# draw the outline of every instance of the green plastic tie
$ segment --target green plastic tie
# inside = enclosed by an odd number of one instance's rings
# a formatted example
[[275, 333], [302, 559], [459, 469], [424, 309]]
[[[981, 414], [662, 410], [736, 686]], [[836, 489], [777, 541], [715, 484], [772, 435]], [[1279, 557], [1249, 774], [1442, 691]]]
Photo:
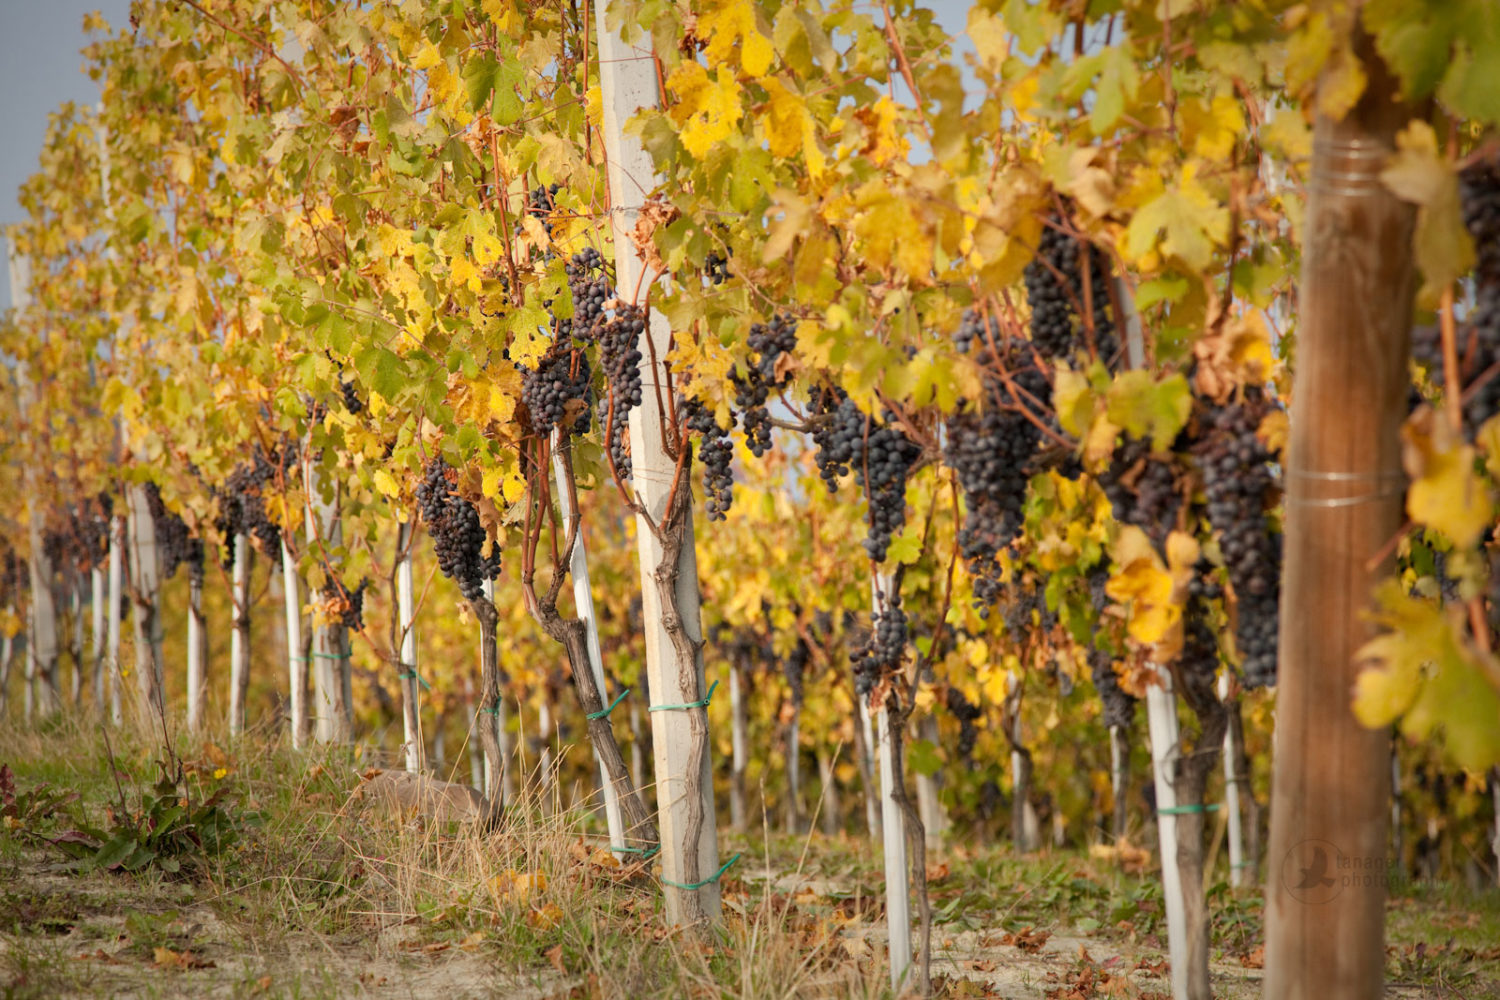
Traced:
[[426, 690], [431, 690], [431, 685], [414, 670], [398, 674], [398, 679], [406, 680], [410, 679], [415, 680]]
[[586, 719], [591, 720], [605, 718], [609, 717], [612, 712], [629, 693], [631, 689], [628, 688], [623, 690], [609, 706], [597, 712], [587, 714]]
[[725, 862], [715, 874], [709, 878], [695, 883], [679, 883], [664, 878], [660, 880], [665, 884], [683, 890], [692, 891], [717, 882], [730, 867], [742, 856], [737, 852], [729, 861]]
[[498, 707], [487, 707], [481, 706], [479, 709], [480, 712], [498, 716], [499, 712]]
[[349, 652], [343, 653], [330, 653], [314, 652], [310, 654], [314, 658], [320, 658], [338, 660], [350, 659], [353, 654]]
[[682, 710], [708, 706], [719, 681], [715, 680], [704, 698], [697, 701], [680, 704], [671, 704], [650, 706], [647, 711], [652, 712], [671, 710]]
[[608, 850], [618, 853], [624, 853], [637, 854], [641, 856], [641, 860], [647, 860], [660, 852], [660, 846], [656, 845], [649, 848], [625, 846], [611, 846]]
[[1255, 862], [1248, 860], [1243, 860], [1230, 866], [1233, 869], [1240, 869], [1254, 866]]
[[1216, 811], [1221, 808], [1220, 802], [1207, 805], [1193, 804], [1160, 808], [1156, 811], [1161, 815], [1170, 815], [1191, 814]]

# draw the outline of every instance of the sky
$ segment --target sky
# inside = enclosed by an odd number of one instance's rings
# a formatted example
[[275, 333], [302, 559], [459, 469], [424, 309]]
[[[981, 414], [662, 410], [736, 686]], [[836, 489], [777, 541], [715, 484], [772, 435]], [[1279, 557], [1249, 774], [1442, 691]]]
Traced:
[[[18, 188], [35, 170], [49, 114], [65, 101], [92, 103], [99, 99], [98, 85], [84, 74], [79, 51], [87, 41], [81, 27], [84, 14], [98, 9], [113, 27], [127, 22], [130, 0], [0, 0], [0, 138], [0, 226], [21, 220], [22, 212], [16, 198]], [[967, 4], [957, 0], [928, 0], [940, 21], [950, 32], [962, 31]], [[0, 266], [0, 311], [10, 306], [10, 291], [4, 268]]]
[[[83, 72], [80, 50], [87, 41], [81, 27], [83, 16], [90, 11], [100, 10], [112, 26], [128, 21], [129, 0], [0, 0], [0, 138], [0, 226], [21, 220], [22, 212], [16, 198], [18, 188], [35, 169], [49, 114], [65, 101], [92, 103], [99, 99], [98, 85]], [[0, 310], [10, 305], [10, 290], [0, 267]]]

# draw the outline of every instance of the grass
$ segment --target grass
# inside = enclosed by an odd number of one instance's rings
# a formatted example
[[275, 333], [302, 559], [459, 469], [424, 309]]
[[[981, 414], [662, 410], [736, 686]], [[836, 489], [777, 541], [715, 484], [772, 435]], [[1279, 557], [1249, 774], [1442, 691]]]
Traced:
[[[360, 809], [349, 796], [371, 764], [351, 751], [322, 748], [296, 753], [259, 733], [233, 741], [178, 738], [190, 781], [206, 789], [226, 782], [242, 835], [224, 851], [176, 874], [150, 866], [135, 874], [71, 871], [66, 855], [46, 841], [83, 821], [101, 827], [105, 811], [158, 779], [157, 754], [142, 733], [115, 733], [108, 748], [101, 728], [84, 720], [56, 719], [36, 728], [0, 730], [0, 763], [10, 764], [23, 794], [43, 783], [77, 796], [18, 828], [0, 830], [0, 996], [442, 997], [629, 998], [729, 997], [753, 1000], [810, 996], [877, 998], [890, 996], [884, 953], [883, 875], [878, 854], [863, 839], [721, 834], [721, 852], [746, 852], [722, 884], [725, 920], [715, 932], [699, 935], [665, 927], [659, 884], [646, 864], [621, 865], [604, 848], [598, 815], [530, 797], [510, 810], [504, 827], [490, 836]], [[968, 849], [956, 843], [940, 853], [929, 871], [934, 913], [934, 970], [945, 994], [954, 997], [1139, 997], [1163, 995], [1162, 903], [1158, 883], [1072, 851], [1018, 857], [1001, 848]], [[1442, 886], [1403, 886], [1390, 910], [1389, 976], [1405, 996], [1484, 996], [1500, 991], [1494, 942], [1500, 940], [1500, 899]], [[1210, 893], [1217, 957], [1214, 986], [1227, 997], [1259, 996], [1253, 958], [1261, 942], [1259, 894], [1215, 886]]]

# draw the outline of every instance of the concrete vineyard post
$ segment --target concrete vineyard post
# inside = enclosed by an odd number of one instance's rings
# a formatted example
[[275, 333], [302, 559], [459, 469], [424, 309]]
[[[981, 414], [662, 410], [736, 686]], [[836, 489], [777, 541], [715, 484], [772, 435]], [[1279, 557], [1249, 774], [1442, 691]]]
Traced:
[[303, 647], [300, 587], [297, 564], [283, 538], [280, 550], [281, 557], [283, 605], [287, 644], [291, 742], [294, 749], [301, 749], [306, 732], [307, 657]]
[[[720, 915], [719, 862], [709, 750], [693, 761], [694, 731], [707, 725], [705, 708], [656, 711], [651, 713], [667, 923], [718, 922]], [[643, 199], [656, 183], [652, 161], [638, 139], [625, 134], [624, 125], [639, 108], [658, 105], [656, 68], [647, 34], [631, 45], [607, 25], [607, 2], [595, 4], [604, 141], [607, 157], [617, 288], [627, 296], [639, 287], [642, 297], [652, 290], [630, 240]], [[650, 697], [656, 705], [688, 705], [704, 699], [698, 579], [690, 510], [683, 512], [682, 538], [675, 567], [663, 567], [663, 546], [643, 518], [638, 518], [637, 532]], [[671, 328], [663, 315], [651, 309], [641, 345], [643, 404], [630, 413], [629, 434], [633, 471], [632, 485], [651, 518], [660, 525], [665, 517], [676, 465], [663, 448], [663, 416], [655, 402], [671, 393], [667, 360]], [[657, 578], [658, 567], [675, 572], [676, 621], [667, 622]], [[695, 648], [690, 662], [685, 663], [675, 638]], [[683, 889], [692, 870], [703, 885]]]

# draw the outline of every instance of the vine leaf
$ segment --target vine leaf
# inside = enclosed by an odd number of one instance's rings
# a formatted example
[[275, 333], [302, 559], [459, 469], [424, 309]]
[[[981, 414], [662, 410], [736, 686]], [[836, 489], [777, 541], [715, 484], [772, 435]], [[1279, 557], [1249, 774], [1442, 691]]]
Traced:
[[1444, 533], [1458, 548], [1466, 549], [1474, 545], [1493, 518], [1493, 504], [1488, 491], [1475, 470], [1476, 448], [1464, 443], [1441, 413], [1425, 405], [1410, 417], [1402, 429], [1403, 461], [1412, 482], [1407, 494], [1407, 511], [1414, 521]]

